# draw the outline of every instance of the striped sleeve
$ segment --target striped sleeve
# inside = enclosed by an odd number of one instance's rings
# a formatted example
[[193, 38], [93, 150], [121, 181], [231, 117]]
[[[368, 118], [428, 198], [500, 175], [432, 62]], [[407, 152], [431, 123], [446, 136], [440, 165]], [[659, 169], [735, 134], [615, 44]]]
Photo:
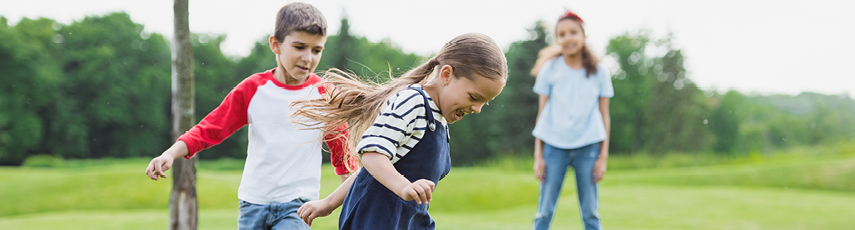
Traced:
[[425, 112], [424, 98], [417, 90], [402, 90], [394, 97], [389, 100], [376, 119], [372, 126], [365, 131], [357, 147], [357, 153], [360, 155], [365, 152], [377, 152], [386, 155], [393, 163], [404, 156], [424, 134], [426, 125], [425, 118]]

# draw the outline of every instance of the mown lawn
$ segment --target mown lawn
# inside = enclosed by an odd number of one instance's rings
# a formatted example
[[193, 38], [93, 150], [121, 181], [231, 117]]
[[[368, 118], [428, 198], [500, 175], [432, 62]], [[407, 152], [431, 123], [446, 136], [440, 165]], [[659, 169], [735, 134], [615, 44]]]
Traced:
[[[855, 154], [784, 154], [745, 161], [721, 161], [715, 165], [697, 166], [619, 167], [628, 160], [613, 156], [616, 167], [611, 168], [601, 186], [601, 214], [604, 226], [610, 229], [853, 229], [855, 221]], [[148, 160], [144, 159], [72, 161], [59, 168], [0, 167], [0, 196], [3, 200], [0, 210], [0, 229], [162, 229], [167, 227], [170, 180], [150, 181], [142, 172]], [[530, 164], [523, 159], [511, 159], [509, 163], [495, 163], [472, 167], [456, 167], [438, 186], [431, 208], [431, 214], [437, 222], [438, 229], [529, 229], [536, 204], [538, 185], [527, 168]], [[239, 162], [219, 161], [202, 161], [200, 165], [198, 184], [200, 211], [200, 229], [235, 229], [237, 213], [236, 191], [240, 178]], [[567, 186], [560, 201], [553, 229], [581, 229], [574, 188]], [[328, 194], [339, 183], [329, 166], [325, 166], [321, 196]], [[334, 215], [316, 220], [314, 229], [335, 229], [338, 216]], [[573, 185], [572, 177], [568, 177], [567, 185]]]

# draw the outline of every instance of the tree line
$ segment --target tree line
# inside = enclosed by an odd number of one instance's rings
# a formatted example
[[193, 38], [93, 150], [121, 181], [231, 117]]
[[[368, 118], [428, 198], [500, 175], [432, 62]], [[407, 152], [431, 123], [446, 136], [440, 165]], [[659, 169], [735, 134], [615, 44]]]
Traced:
[[[99, 16], [91, 16], [67, 25], [46, 18], [24, 19], [10, 26], [6, 18], [0, 18], [0, 165], [17, 165], [29, 156], [42, 154], [68, 158], [116, 158], [156, 156], [173, 142], [170, 137], [171, 70], [169, 42], [162, 35], [145, 31], [144, 26], [133, 22], [125, 12]], [[804, 93], [797, 95], [747, 95], [736, 91], [720, 92], [702, 90], [693, 83], [685, 66], [682, 50], [673, 48], [670, 37], [655, 39], [645, 31], [625, 33], [610, 40], [602, 57], [618, 64], [611, 71], [616, 96], [611, 100], [612, 136], [610, 149], [613, 154], [685, 152], [689, 153], [712, 152], [724, 154], [742, 154], [752, 152], [767, 152], [796, 145], [816, 145], [855, 140], [855, 101], [847, 96]], [[504, 92], [478, 115], [469, 117], [451, 127], [453, 163], [457, 165], [467, 165], [502, 155], [530, 155], [534, 140], [531, 135], [537, 111], [537, 96], [531, 91], [535, 78], [528, 74], [541, 48], [548, 45], [550, 29], [537, 22], [528, 30], [532, 38], [512, 43], [506, 52], [510, 73]], [[277, 64], [264, 36], [260, 36], [248, 56], [228, 57], [219, 49], [226, 36], [213, 34], [193, 34], [193, 47], [197, 121], [215, 108], [235, 85], [249, 75], [274, 68]], [[389, 41], [375, 42], [350, 33], [348, 19], [343, 18], [340, 31], [328, 37], [325, 50], [317, 72], [333, 67], [344, 69], [370, 80], [385, 81], [425, 61], [428, 57], [404, 52]], [[198, 156], [208, 159], [227, 157], [244, 158], [247, 141], [245, 127], [219, 145], [207, 150]]]

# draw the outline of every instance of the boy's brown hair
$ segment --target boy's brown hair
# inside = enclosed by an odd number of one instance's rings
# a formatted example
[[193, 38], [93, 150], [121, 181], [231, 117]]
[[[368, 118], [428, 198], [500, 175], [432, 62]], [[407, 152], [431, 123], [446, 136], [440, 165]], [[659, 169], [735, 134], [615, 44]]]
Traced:
[[326, 36], [327, 23], [324, 16], [318, 9], [311, 5], [305, 3], [297, 2], [285, 5], [278, 12], [275, 25], [274, 36], [278, 42], [283, 42], [285, 37], [286, 36], [295, 31], [301, 31], [317, 35]]

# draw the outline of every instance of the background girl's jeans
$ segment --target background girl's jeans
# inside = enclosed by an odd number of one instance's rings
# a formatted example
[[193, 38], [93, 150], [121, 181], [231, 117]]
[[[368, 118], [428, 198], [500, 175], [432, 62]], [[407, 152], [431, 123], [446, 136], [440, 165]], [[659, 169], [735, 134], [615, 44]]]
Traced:
[[599, 155], [600, 147], [599, 143], [592, 144], [576, 149], [560, 149], [544, 143], [543, 152], [545, 164], [545, 175], [544, 182], [541, 183], [537, 212], [535, 217], [533, 229], [537, 230], [548, 229], [552, 221], [557, 201], [559, 197], [568, 167], [572, 166], [575, 172], [576, 178], [576, 184], [581, 213], [583, 222], [586, 230], [601, 229], [598, 211], [598, 185], [594, 183], [592, 175], [594, 164]]
[[279, 230], [307, 230], [311, 228], [298, 216], [297, 211], [305, 201], [300, 199], [296, 199], [289, 202], [283, 203], [272, 203], [265, 205], [255, 204], [240, 200], [238, 224], [238, 230], [244, 230], [266, 229]]

